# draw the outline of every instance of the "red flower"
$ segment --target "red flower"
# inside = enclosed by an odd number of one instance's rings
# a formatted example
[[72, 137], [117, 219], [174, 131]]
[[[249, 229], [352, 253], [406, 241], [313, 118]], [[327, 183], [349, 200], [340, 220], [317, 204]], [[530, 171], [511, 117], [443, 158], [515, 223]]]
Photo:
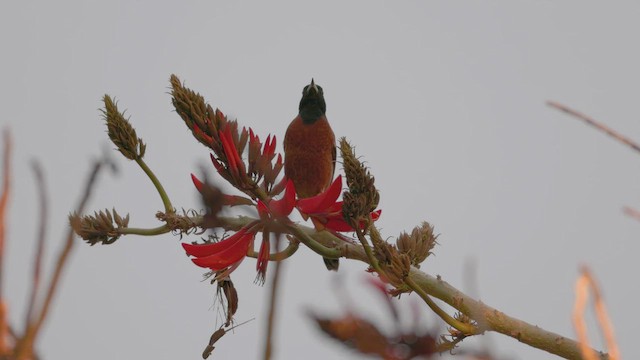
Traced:
[[246, 171], [244, 163], [241, 158], [236, 147], [231, 130], [231, 126], [227, 125], [224, 130], [220, 130], [219, 133], [220, 140], [228, 163], [228, 168], [232, 176], [238, 181], [247, 176], [246, 175]]
[[296, 197], [294, 185], [292, 181], [288, 180], [285, 188], [285, 192], [282, 198], [278, 200], [271, 199], [267, 204], [258, 199], [257, 208], [258, 212], [261, 218], [266, 219], [270, 217], [281, 218], [286, 218], [293, 210], [296, 204]]
[[247, 225], [233, 235], [226, 239], [216, 243], [194, 244], [183, 243], [182, 245], [187, 254], [194, 257], [192, 260], [195, 265], [202, 267], [208, 268], [215, 271], [220, 271], [230, 267], [236, 268], [246, 255], [249, 247], [253, 242], [255, 236], [255, 232], [249, 230], [249, 225]]
[[[317, 230], [327, 229], [339, 232], [349, 232], [354, 230], [344, 219], [342, 212], [343, 201], [337, 201], [342, 189], [342, 179], [340, 174], [334, 181], [328, 189], [321, 193], [313, 197], [298, 200], [297, 207], [301, 214], [306, 218], [310, 218]], [[380, 217], [381, 209], [371, 213], [372, 220], [375, 221]], [[364, 222], [361, 226], [363, 228]]]
[[[241, 196], [233, 195], [223, 194], [223, 205], [231, 206], [242, 205], [253, 205], [253, 202], [249, 199]], [[205, 184], [200, 180], [193, 174], [191, 174], [192, 181], [197, 190], [201, 193]]]

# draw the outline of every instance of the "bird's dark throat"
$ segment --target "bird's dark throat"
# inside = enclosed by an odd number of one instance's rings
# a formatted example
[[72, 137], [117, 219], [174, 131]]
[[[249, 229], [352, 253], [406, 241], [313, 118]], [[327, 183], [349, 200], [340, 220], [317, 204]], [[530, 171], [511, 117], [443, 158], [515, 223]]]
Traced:
[[304, 108], [300, 110], [300, 116], [305, 124], [312, 124], [317, 121], [320, 117], [324, 115], [324, 112], [320, 110], [320, 109], [316, 107], [317, 108]]
[[299, 114], [305, 124], [312, 124], [325, 114], [326, 109], [326, 105], [323, 98], [306, 98], [304, 96], [300, 103], [299, 110]]

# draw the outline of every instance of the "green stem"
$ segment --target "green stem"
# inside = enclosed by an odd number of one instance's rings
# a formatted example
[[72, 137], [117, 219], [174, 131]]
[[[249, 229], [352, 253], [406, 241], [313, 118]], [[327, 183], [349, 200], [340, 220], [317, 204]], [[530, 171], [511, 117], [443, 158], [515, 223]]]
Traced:
[[369, 265], [379, 274], [384, 276], [384, 272], [380, 266], [377, 260], [374, 256], [372, 250], [363, 234], [362, 230], [358, 229], [357, 228], [356, 233], [358, 238], [362, 246], [369, 261]]
[[310, 235], [303, 231], [297, 226], [293, 224], [291, 224], [286, 226], [286, 227], [295, 237], [312, 250], [317, 253], [324, 257], [331, 258], [339, 258], [341, 255], [341, 250], [327, 247], [321, 244], [315, 240]]
[[406, 284], [423, 299], [428, 306], [443, 320], [449, 325], [461, 332], [467, 336], [477, 334], [479, 333], [478, 329], [473, 325], [461, 322], [452, 317], [446, 312], [442, 309], [428, 296], [426, 292], [413, 281], [411, 277], [407, 277], [405, 280], [405, 284]]
[[142, 158], [137, 158], [135, 161], [141, 168], [153, 183], [161, 198], [165, 208], [165, 213], [173, 213], [174, 209], [168, 196], [165, 190], [160, 182], [151, 169], [147, 165]]
[[[290, 257], [298, 250], [299, 246], [299, 241], [291, 241], [287, 247], [283, 250], [275, 253], [270, 254], [269, 259], [271, 261], [280, 261]], [[248, 256], [254, 258], [258, 258], [258, 254], [254, 249], [249, 249], [247, 255]]]
[[118, 233], [122, 235], [133, 235], [148, 236], [152, 236], [164, 234], [169, 232], [172, 230], [167, 224], [154, 228], [124, 228], [118, 229]]

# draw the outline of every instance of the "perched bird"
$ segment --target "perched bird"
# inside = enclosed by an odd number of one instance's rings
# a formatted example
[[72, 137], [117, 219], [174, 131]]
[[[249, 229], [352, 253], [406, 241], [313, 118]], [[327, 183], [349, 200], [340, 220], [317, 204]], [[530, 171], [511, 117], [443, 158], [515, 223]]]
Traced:
[[[322, 87], [315, 85], [313, 78], [310, 84], [304, 87], [299, 107], [299, 113], [288, 126], [283, 143], [285, 156], [285, 174], [288, 179], [292, 180], [299, 198], [306, 198], [314, 196], [325, 190], [332, 182], [335, 168], [336, 156], [336, 147], [335, 136], [325, 115], [326, 105]], [[324, 258], [325, 264], [329, 270], [337, 270], [339, 265], [338, 259], [330, 259]]]

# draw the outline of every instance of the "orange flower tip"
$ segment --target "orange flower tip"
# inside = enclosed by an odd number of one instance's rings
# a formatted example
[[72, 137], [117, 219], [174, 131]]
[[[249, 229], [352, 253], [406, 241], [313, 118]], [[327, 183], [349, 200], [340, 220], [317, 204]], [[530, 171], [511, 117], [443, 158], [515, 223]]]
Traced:
[[201, 192], [204, 184], [193, 174], [191, 174], [191, 178], [194, 185], [199, 192]]

